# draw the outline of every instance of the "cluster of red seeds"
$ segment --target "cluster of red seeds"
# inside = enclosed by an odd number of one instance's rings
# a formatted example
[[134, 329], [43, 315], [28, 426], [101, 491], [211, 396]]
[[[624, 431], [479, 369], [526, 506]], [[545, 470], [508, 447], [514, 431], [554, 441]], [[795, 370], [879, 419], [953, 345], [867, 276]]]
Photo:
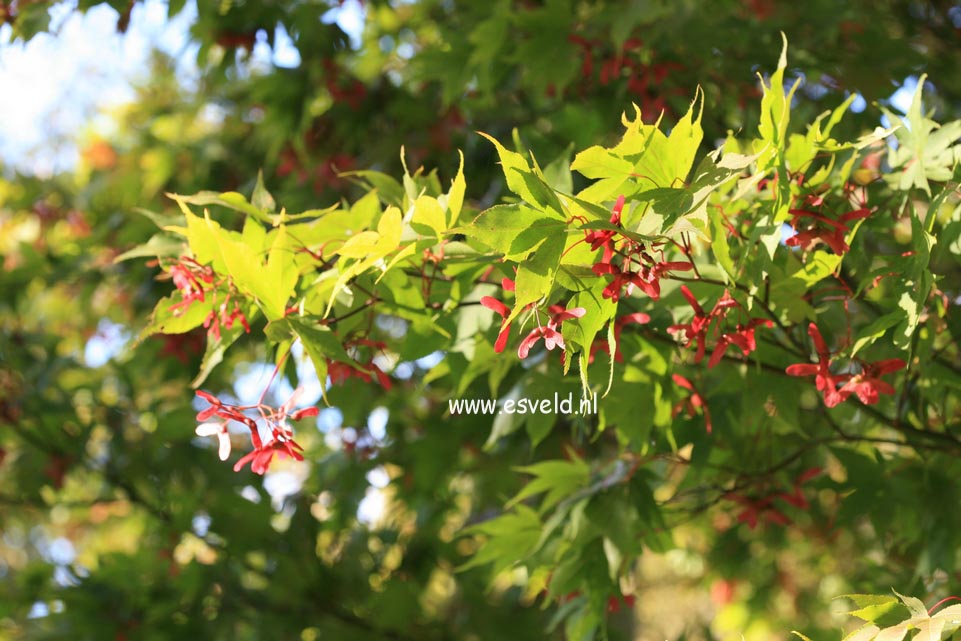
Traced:
[[672, 271], [690, 271], [694, 266], [689, 262], [667, 262], [653, 258], [654, 244], [646, 247], [641, 243], [622, 235], [621, 215], [625, 204], [625, 199], [623, 195], [618, 198], [612, 212], [610, 223], [618, 229], [585, 231], [585, 240], [593, 250], [603, 249], [602, 259], [591, 268], [597, 276], [610, 276], [614, 278], [603, 291], [603, 296], [617, 302], [625, 292], [629, 295], [635, 285], [653, 300], [658, 300], [660, 295], [660, 279], [667, 275]]
[[690, 322], [670, 326], [667, 331], [672, 334], [683, 334], [685, 347], [696, 344], [695, 363], [700, 363], [705, 353], [708, 333], [713, 324], [715, 340], [715, 347], [708, 364], [708, 368], [713, 368], [723, 357], [729, 346], [733, 345], [741, 349], [745, 357], [756, 349], [755, 328], [760, 327], [773, 327], [773, 321], [766, 319], [750, 318], [743, 322], [738, 322], [734, 328], [724, 329], [724, 320], [732, 309], [741, 309], [739, 304], [732, 298], [727, 290], [715, 304], [710, 313], [706, 313], [688, 288], [683, 284], [680, 289], [682, 294], [696, 313]]
[[[518, 349], [518, 358], [525, 359], [537, 342], [543, 339], [548, 350], [558, 347], [563, 351], [566, 347], [562, 335], [559, 330], [561, 324], [566, 320], [583, 317], [587, 311], [583, 308], [565, 309], [562, 305], [552, 305], [548, 307], [546, 325], [540, 325], [541, 309], [535, 309], [535, 318], [537, 325], [522, 341]], [[500, 332], [495, 343], [495, 352], [500, 353], [505, 349], [509, 336], [511, 326], [510, 315], [510, 309], [502, 302], [490, 296], [486, 296], [481, 299], [481, 304], [499, 314], [503, 318]], [[502, 284], [504, 290], [513, 292], [516, 288], [513, 280], [504, 277]], [[525, 309], [533, 309], [532, 305], [528, 305]]]
[[707, 404], [702, 395], [690, 380], [683, 376], [676, 373], [672, 375], [672, 379], [676, 385], [690, 392], [688, 396], [676, 404], [672, 409], [672, 418], [676, 417], [683, 410], [687, 416], [693, 418], [699, 411], [704, 414], [705, 426], [708, 433], [712, 433], [712, 424], [711, 415]]
[[[349, 340], [345, 345], [345, 349], [355, 362], [351, 363], [341, 362], [327, 359], [328, 374], [332, 384], [337, 385], [351, 378], [357, 378], [369, 384], [375, 378], [384, 389], [389, 391], [392, 386], [390, 378], [374, 361], [373, 352], [383, 351], [387, 347], [385, 343], [364, 338]], [[369, 354], [365, 357], [361, 354], [365, 351]]]
[[811, 194], [805, 197], [805, 208], [799, 208], [788, 210], [792, 217], [792, 227], [796, 233], [784, 243], [790, 247], [810, 248], [820, 241], [832, 249], [834, 253], [841, 255], [847, 252], [850, 248], [845, 239], [847, 234], [851, 231], [847, 224], [870, 216], [871, 210], [864, 206], [845, 213], [835, 219], [824, 214], [820, 210], [824, 203], [823, 196]]
[[[665, 81], [672, 72], [684, 68], [680, 63], [668, 61], [649, 64], [642, 62], [641, 57], [643, 42], [637, 38], [628, 38], [618, 51], [611, 51], [602, 40], [589, 39], [573, 33], [568, 38], [570, 42], [578, 47], [582, 58], [581, 73], [582, 89], [586, 91], [594, 86], [595, 78], [598, 86], [606, 86], [624, 79], [626, 89], [640, 100], [643, 114], [651, 114], [653, 118], [669, 109], [664, 94]], [[671, 90], [675, 93], [681, 93], [681, 88], [677, 87]]]
[[213, 302], [213, 307], [203, 323], [211, 338], [219, 340], [221, 336], [221, 328], [231, 329], [236, 322], [240, 323], [249, 334], [250, 326], [233, 289], [228, 279], [218, 278], [212, 268], [201, 264], [191, 257], [182, 257], [168, 270], [176, 288], [181, 294], [182, 300], [169, 308], [175, 316], [182, 315], [194, 302], [205, 302], [210, 298]]
[[779, 490], [756, 495], [745, 495], [733, 492], [728, 494], [726, 498], [741, 505], [743, 509], [737, 516], [737, 522], [746, 523], [750, 529], [755, 529], [760, 522], [768, 522], [783, 526], [791, 525], [791, 520], [782, 510], [777, 502], [782, 502], [786, 504], [805, 511], [809, 509], [810, 505], [804, 494], [802, 486], [822, 473], [822, 468], [816, 467], [804, 471], [795, 480], [790, 490]]
[[[261, 401], [253, 405], [237, 405], [225, 403], [212, 394], [199, 390], [195, 393], [211, 405], [197, 414], [196, 419], [200, 424], [195, 432], [201, 436], [217, 436], [219, 441], [219, 455], [222, 461], [229, 457], [231, 446], [228, 424], [232, 421], [247, 427], [250, 434], [253, 450], [238, 460], [233, 471], [238, 471], [249, 462], [253, 472], [263, 475], [277, 455], [303, 461], [302, 448], [293, 438], [293, 432], [287, 420], [295, 421], [318, 415], [318, 407], [309, 407], [297, 410], [293, 409], [303, 389], [298, 388], [284, 404], [276, 408], [266, 405]], [[271, 434], [266, 443], [261, 437], [257, 421], [246, 413], [257, 413]], [[207, 422], [214, 418], [220, 418], [220, 422]]]
[[786, 373], [792, 376], [815, 376], [816, 389], [822, 392], [826, 407], [833, 407], [848, 399], [854, 393], [862, 402], [868, 405], [878, 402], [880, 393], [894, 394], [896, 390], [888, 383], [880, 379], [880, 376], [903, 369], [907, 364], [901, 359], [890, 359], [869, 363], [860, 362], [860, 372], [856, 374], [844, 373], [834, 374], [831, 370], [833, 358], [817, 326], [813, 322], [809, 326], [809, 332], [815, 347], [818, 363], [804, 363], [792, 365], [786, 368]]

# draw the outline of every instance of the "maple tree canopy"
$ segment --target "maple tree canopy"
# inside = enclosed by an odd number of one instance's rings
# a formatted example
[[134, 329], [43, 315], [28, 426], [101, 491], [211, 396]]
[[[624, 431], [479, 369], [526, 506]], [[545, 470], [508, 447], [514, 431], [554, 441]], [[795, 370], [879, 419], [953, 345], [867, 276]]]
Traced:
[[[82, 152], [75, 171], [47, 178], [6, 170], [0, 181], [0, 639], [501, 639], [745, 638], [824, 638], [842, 628], [860, 641], [947, 638], [961, 625], [961, 509], [961, 356], [961, 227], [957, 7], [743, 1], [637, 6], [613, 2], [363, 2], [363, 31], [347, 35], [336, 21], [340, 4], [289, 2], [168, 4], [169, 16], [188, 15], [200, 81], [185, 84], [174, 59], [160, 54], [107, 135], [78, 132]], [[11, 40], [47, 37], [50, 2], [17, 2], [0, 11]], [[296, 66], [280, 67], [256, 52], [276, 45], [281, 32], [299, 52]], [[123, 31], [141, 4], [80, 2], [78, 11], [115, 7]], [[845, 595], [852, 614], [839, 615], [831, 600]]]

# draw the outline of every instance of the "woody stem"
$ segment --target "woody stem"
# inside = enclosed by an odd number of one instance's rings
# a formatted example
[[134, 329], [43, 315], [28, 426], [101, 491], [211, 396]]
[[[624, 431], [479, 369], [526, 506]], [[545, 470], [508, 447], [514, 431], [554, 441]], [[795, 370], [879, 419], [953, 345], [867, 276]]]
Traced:
[[258, 400], [258, 406], [262, 406], [265, 397], [280, 369], [283, 365], [290, 353], [292, 344], [285, 352], [277, 364], [276, 364], [274, 369], [267, 384], [263, 390]]

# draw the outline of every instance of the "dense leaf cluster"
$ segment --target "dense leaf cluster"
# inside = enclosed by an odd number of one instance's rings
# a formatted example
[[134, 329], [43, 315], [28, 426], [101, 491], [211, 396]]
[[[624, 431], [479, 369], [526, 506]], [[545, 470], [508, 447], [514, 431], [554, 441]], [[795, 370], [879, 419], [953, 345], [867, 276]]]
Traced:
[[[22, 176], [0, 182], [0, 477], [5, 531], [0, 547], [0, 632], [14, 638], [501, 638], [507, 628], [518, 638], [629, 638], [633, 611], [656, 595], [649, 564], [663, 561], [679, 576], [713, 583], [713, 634], [777, 635], [792, 627], [818, 634], [839, 624], [827, 614], [828, 599], [847, 593], [910, 591], [934, 602], [956, 590], [958, 561], [959, 334], [961, 200], [957, 191], [961, 120], [939, 124], [922, 108], [923, 78], [905, 115], [883, 108], [886, 129], [852, 113], [853, 93], [822, 114], [787, 65], [786, 47], [773, 71], [739, 96], [726, 94], [732, 58], [702, 66], [668, 58], [668, 36], [639, 37], [635, 27], [652, 20], [704, 27], [686, 8], [627, 16], [620, 5], [369, 3], [367, 40], [395, 42], [352, 50], [342, 36], [307, 44], [326, 6], [294, 2], [243, 8], [227, 2], [215, 12], [202, 2], [195, 27], [210, 87], [191, 95], [162, 70], [124, 115], [116, 140], [90, 142], [79, 175], [42, 182]], [[918, 599], [856, 596], [859, 640], [954, 633], [956, 605], [928, 612]], [[232, 78], [261, 28], [284, 24], [305, 60], [299, 68]], [[495, 399], [531, 410], [543, 400], [568, 397], [597, 411], [469, 413], [451, 401]], [[847, 11], [814, 14], [856, 42], [900, 11], [872, 5], [855, 9], [878, 18], [847, 25]], [[722, 3], [735, 17], [773, 27], [789, 10], [755, 3]], [[21, 37], [42, 27], [43, 3], [22, 3], [12, 21]], [[791, 51], [804, 61], [832, 31], [826, 28]], [[217, 124], [202, 117], [213, 96], [229, 113]], [[908, 30], [942, 28], [932, 8]], [[457, 146], [465, 150], [445, 180], [424, 159], [453, 167]], [[671, 85], [682, 69], [698, 83]], [[854, 73], [848, 82], [871, 95]]]

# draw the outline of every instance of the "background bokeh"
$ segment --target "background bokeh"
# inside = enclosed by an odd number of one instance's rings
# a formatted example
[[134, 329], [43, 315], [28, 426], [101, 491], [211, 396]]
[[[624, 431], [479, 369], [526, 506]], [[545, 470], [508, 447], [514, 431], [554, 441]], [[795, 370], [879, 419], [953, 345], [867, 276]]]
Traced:
[[[252, 192], [259, 171], [278, 202], [293, 212], [323, 207], [364, 192], [340, 172], [370, 168], [399, 176], [403, 146], [409, 168], [436, 169], [447, 185], [464, 151], [469, 201], [476, 210], [495, 204], [505, 191], [493, 149], [475, 131], [531, 148], [544, 165], [620, 135], [620, 116], [636, 102], [647, 121], [673, 122], [686, 111], [697, 85], [705, 90], [705, 149], [758, 123], [759, 74], [775, 68], [783, 31], [789, 40], [789, 79], [801, 78], [792, 118], [805, 123], [852, 95], [858, 96], [835, 135], [846, 140], [885, 122], [877, 104], [905, 112], [922, 73], [929, 74], [925, 104], [944, 122], [961, 113], [961, 6], [951, 2], [719, 0], [632, 2], [573, 0], [355, 0], [46, 2], [20, 0], [0, 5], [0, 455], [0, 639], [441, 639], [560, 638], [553, 612], [508, 579], [491, 585], [481, 568], [458, 573], [474, 544], [456, 535], [461, 526], [488, 518], [521, 484], [510, 468], [528, 461], [524, 449], [481, 451], [491, 425], [483, 416], [463, 421], [456, 430], [426, 422], [413, 393], [384, 399], [359, 387], [340, 394], [300, 439], [311, 454], [304, 463], [286, 463], [261, 478], [219, 464], [207, 440], [195, 438], [192, 381], [201, 365], [204, 334], [140, 337], [147, 314], [172, 286], [147, 259], [116, 262], [118, 255], [148, 241], [175, 206], [165, 194], [206, 190]], [[610, 615], [612, 639], [786, 638], [792, 628], [826, 639], [844, 622], [831, 598], [847, 592], [885, 592], [894, 586], [932, 594], [957, 584], [957, 568], [932, 560], [957, 557], [957, 482], [931, 469], [922, 498], [879, 491], [876, 501], [918, 501], [945, 512], [912, 525], [912, 537], [892, 548], [876, 529], [771, 531], [754, 540], [717, 515], [715, 529], [678, 529], [673, 551], [646, 555], [636, 575], [636, 602]], [[257, 340], [241, 340], [203, 385], [240, 401], [258, 397], [272, 370]], [[302, 384], [306, 402], [318, 402], [322, 384], [298, 352], [295, 364], [270, 392], [278, 404]], [[393, 374], [412, 389], [443, 356], [400, 363]]]

